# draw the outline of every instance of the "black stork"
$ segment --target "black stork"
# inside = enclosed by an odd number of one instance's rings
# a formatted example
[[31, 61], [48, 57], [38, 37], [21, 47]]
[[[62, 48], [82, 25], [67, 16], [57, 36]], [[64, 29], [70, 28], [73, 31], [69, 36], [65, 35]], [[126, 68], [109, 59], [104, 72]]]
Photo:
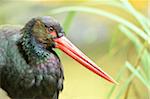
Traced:
[[60, 59], [59, 58], [53, 49], [58, 48], [88, 69], [96, 74], [109, 81], [115, 84], [115, 80], [114, 80], [97, 66], [97, 65], [86, 56], [66, 38], [63, 30], [59, 23], [53, 18], [48, 16], [44, 16], [42, 17], [37, 17], [32, 19], [21, 29], [20, 27], [10, 26], [2, 26], [0, 29], [0, 85], [3, 90], [5, 90], [12, 99], [58, 99], [59, 95], [59, 92], [63, 90], [63, 86], [64, 76], [63, 70]]

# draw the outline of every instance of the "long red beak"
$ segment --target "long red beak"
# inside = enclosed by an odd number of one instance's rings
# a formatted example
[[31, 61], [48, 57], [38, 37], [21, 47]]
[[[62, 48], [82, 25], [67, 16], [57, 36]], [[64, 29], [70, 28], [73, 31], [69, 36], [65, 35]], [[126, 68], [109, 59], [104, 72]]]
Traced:
[[114, 80], [106, 73], [91, 60], [84, 54], [75, 46], [65, 37], [63, 35], [62, 37], [54, 39], [54, 40], [56, 43], [56, 48], [58, 48], [74, 59], [84, 66], [85, 67], [96, 74], [109, 81], [109, 82], [116, 83], [116, 84], [118, 83]]

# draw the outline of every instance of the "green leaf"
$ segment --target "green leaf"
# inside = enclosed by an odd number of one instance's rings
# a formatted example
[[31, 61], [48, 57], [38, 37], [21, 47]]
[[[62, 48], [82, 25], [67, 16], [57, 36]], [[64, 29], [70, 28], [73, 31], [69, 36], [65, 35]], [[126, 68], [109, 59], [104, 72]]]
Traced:
[[73, 22], [73, 20], [75, 16], [76, 12], [72, 11], [71, 13], [70, 11], [65, 19], [64, 23], [63, 24], [64, 29], [67, 34], [68, 32], [70, 27], [72, 22]]

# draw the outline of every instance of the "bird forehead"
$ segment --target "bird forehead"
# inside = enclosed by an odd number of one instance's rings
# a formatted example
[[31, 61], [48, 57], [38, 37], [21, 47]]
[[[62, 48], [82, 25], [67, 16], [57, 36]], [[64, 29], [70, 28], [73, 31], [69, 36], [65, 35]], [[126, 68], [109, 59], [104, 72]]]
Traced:
[[44, 23], [47, 27], [54, 26], [59, 26], [59, 22], [55, 19], [49, 16], [45, 16], [40, 18], [43, 24]]

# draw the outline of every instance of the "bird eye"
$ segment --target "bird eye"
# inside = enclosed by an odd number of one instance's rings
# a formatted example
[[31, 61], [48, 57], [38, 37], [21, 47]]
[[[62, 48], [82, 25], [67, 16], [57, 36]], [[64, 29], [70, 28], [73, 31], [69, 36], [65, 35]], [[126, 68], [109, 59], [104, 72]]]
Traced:
[[49, 33], [50, 34], [52, 35], [50, 36], [57, 37], [57, 35], [55, 29], [52, 27], [48, 27], [47, 29]]
[[48, 30], [49, 32], [53, 32], [54, 31], [53, 27], [49, 27]]

